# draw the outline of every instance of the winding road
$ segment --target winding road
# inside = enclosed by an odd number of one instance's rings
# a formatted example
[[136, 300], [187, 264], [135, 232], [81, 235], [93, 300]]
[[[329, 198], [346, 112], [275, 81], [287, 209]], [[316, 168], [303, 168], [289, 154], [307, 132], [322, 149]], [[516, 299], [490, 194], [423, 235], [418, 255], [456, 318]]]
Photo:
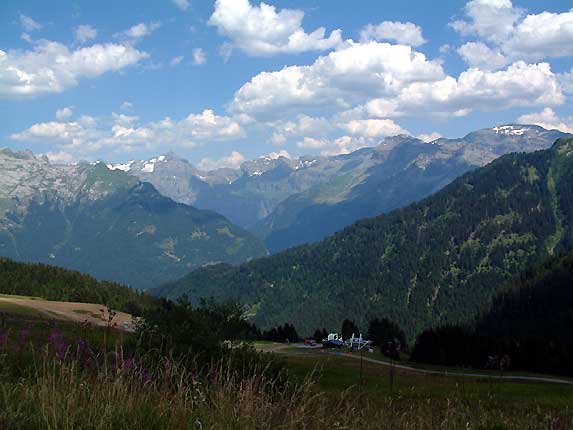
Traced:
[[[459, 377], [488, 378], [499, 379], [511, 381], [549, 383], [573, 386], [573, 380], [558, 378], [538, 376], [514, 375], [499, 375], [483, 373], [470, 373], [455, 371], [451, 372], [446, 370], [433, 370], [423, 369], [406, 365], [393, 363], [393, 366], [397, 369], [424, 374], [444, 376], [447, 377]], [[297, 348], [307, 350], [322, 349], [321, 346], [310, 347], [303, 344], [292, 344], [288, 345], [279, 345], [275, 348], [266, 349], [267, 352], [273, 352], [282, 354], [297, 355], [308, 354], [302, 352], [298, 353], [294, 353], [288, 350], [290, 348]], [[339, 351], [334, 351], [329, 350], [321, 352], [331, 355], [340, 356], [360, 360], [361, 356], [349, 354]], [[391, 363], [386, 361], [375, 359], [363, 355], [362, 359], [366, 362], [389, 367]]]

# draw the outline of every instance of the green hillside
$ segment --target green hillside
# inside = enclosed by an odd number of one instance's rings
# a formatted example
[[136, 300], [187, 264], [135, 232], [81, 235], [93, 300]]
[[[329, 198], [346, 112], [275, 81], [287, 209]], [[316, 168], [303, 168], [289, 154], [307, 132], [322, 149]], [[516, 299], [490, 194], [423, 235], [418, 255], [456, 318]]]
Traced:
[[113, 283], [98, 281], [92, 277], [78, 272], [41, 264], [20, 263], [4, 258], [0, 258], [0, 294], [6, 294], [20, 296], [40, 297], [47, 300], [69, 302], [77, 302], [103, 304], [115, 309], [137, 314], [154, 302], [151, 296], [137, 292], [125, 286]]
[[573, 251], [570, 250], [559, 255], [550, 256], [541, 264], [521, 274], [509, 283], [494, 299], [491, 306], [471, 324], [460, 326], [443, 326], [425, 330], [418, 338], [412, 353], [412, 360], [438, 365], [484, 368], [490, 367], [503, 357], [505, 362], [505, 366], [513, 370], [522, 370], [573, 376], [573, 334], [570, 329], [573, 324]]
[[571, 245], [573, 200], [573, 139], [559, 139], [550, 150], [504, 156], [485, 167], [465, 175], [427, 199], [391, 213], [357, 223], [317, 244], [299, 247], [236, 267], [221, 265], [198, 270], [179, 281], [160, 287], [156, 293], [172, 297], [187, 293], [195, 299], [211, 296], [220, 299], [239, 299], [250, 305], [249, 314], [263, 328], [290, 321], [303, 333], [319, 327], [337, 327], [344, 318], [354, 319], [363, 327], [370, 318], [385, 316], [397, 321], [411, 337], [427, 327], [471, 319], [493, 297], [500, 287], [514, 276], [554, 252]]

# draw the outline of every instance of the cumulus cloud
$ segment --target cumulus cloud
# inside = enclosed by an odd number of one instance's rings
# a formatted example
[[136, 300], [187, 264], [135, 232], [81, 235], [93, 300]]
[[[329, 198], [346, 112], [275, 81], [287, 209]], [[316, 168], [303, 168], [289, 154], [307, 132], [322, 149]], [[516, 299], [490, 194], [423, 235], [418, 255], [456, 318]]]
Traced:
[[340, 124], [339, 126], [351, 134], [351, 135], [369, 138], [376, 138], [399, 135], [400, 134], [409, 134], [408, 132], [393, 121], [388, 119], [366, 119], [364, 120], [353, 120], [347, 123]]
[[298, 136], [313, 136], [313, 137], [325, 135], [331, 131], [333, 127], [330, 121], [323, 117], [313, 117], [301, 114], [296, 116], [293, 120], [285, 121], [272, 122], [268, 124], [275, 132], [275, 134], [282, 136], [279, 140], [286, 139], [287, 137]]
[[360, 37], [363, 42], [374, 40], [380, 41], [385, 40], [395, 41], [400, 44], [410, 45], [415, 47], [427, 43], [423, 36], [421, 27], [409, 22], [404, 23], [400, 22], [385, 21], [377, 25], [369, 24], [361, 30]]
[[22, 14], [20, 14], [20, 23], [24, 30], [28, 32], [32, 32], [33, 31], [42, 29], [43, 26], [30, 17]]
[[63, 107], [65, 108], [58, 109], [56, 112], [56, 118], [59, 120], [63, 120], [68, 118], [72, 116], [73, 114], [73, 108], [71, 107]]
[[563, 103], [565, 99], [558, 78], [552, 71], [548, 63], [531, 64], [516, 62], [503, 70], [495, 71], [470, 68], [456, 77], [446, 75], [439, 62], [428, 60], [424, 55], [407, 46], [376, 42], [351, 43], [346, 47], [319, 58], [310, 66], [290, 66], [274, 72], [262, 72], [254, 77], [236, 92], [230, 108], [233, 112], [247, 114], [259, 120], [269, 120], [297, 114], [334, 113], [341, 117], [336, 120], [347, 122], [353, 119], [388, 118], [403, 116], [449, 115], [464, 116], [475, 110], [495, 110], [519, 107], [557, 105]]
[[550, 130], [555, 129], [568, 133], [573, 133], [573, 117], [565, 118], [561, 118], [550, 108], [548, 107], [539, 112], [523, 115], [518, 118], [518, 122], [522, 124], [532, 124], [540, 126]]
[[514, 6], [510, 0], [471, 0], [464, 6], [467, 19], [454, 21], [450, 25], [464, 36], [476, 36], [478, 41], [465, 44], [458, 51], [470, 66], [483, 67], [490, 69], [500, 68], [507, 64], [518, 60], [537, 61], [553, 57], [569, 57], [573, 55], [573, 11], [559, 13], [543, 12], [539, 14], [525, 14], [525, 11]]
[[460, 47], [457, 51], [464, 61], [472, 67], [476, 67], [485, 70], [496, 70], [508, 64], [510, 60], [497, 48], [491, 48], [480, 42], [468, 42]]
[[565, 13], [555, 13], [545, 12], [535, 15], [528, 15], [515, 29], [511, 37], [502, 45], [504, 51], [516, 58], [529, 58], [537, 60], [549, 57], [569, 57], [573, 56], [573, 10]]
[[80, 43], [84, 43], [97, 37], [97, 29], [89, 25], [80, 25], [74, 29], [74, 33], [76, 40], [80, 42]]
[[335, 155], [348, 154], [361, 148], [374, 145], [379, 142], [372, 139], [367, 139], [363, 137], [349, 136], [345, 135], [332, 140], [328, 142], [328, 147], [322, 150], [320, 154], [324, 156], [331, 156]]
[[226, 47], [228, 53], [230, 48], [237, 48], [252, 56], [266, 56], [289, 53], [300, 53], [308, 51], [318, 51], [331, 49], [338, 46], [342, 43], [341, 30], [333, 30], [327, 38], [325, 28], [321, 27], [310, 33], [306, 33], [302, 26], [304, 12], [300, 10], [288, 9], [277, 10], [274, 6], [261, 2], [258, 6], [252, 6], [249, 0], [216, 0], [215, 9], [208, 23], [217, 27], [219, 33], [230, 40]]
[[518, 62], [503, 70], [494, 72], [477, 69], [470, 69], [460, 74], [457, 79], [450, 76], [438, 81], [430, 82], [416, 82], [406, 86], [395, 97], [370, 100], [365, 107], [366, 114], [373, 116], [420, 116], [424, 115], [465, 116], [474, 110], [484, 110], [489, 111], [529, 106], [558, 105], [563, 103], [565, 99], [556, 77], [547, 63], [533, 64]]
[[513, 7], [511, 0], [471, 0], [465, 6], [465, 13], [468, 19], [464, 20], [457, 20], [451, 23], [451, 27], [465, 36], [472, 35], [476, 35], [484, 39], [495, 43], [505, 40], [513, 31], [514, 25], [523, 16], [523, 10]]
[[172, 0], [176, 7], [177, 7], [181, 10], [184, 11], [188, 10], [191, 4], [189, 0]]
[[360, 103], [366, 99], [394, 94], [410, 82], [429, 82], [443, 79], [445, 75], [438, 61], [429, 61], [424, 54], [415, 51], [409, 46], [375, 42], [367, 43], [350, 43], [347, 47], [318, 58], [311, 66], [289, 66], [274, 72], [262, 72], [254, 77], [236, 92], [231, 107], [232, 111], [262, 117], [282, 116], [286, 113], [299, 112], [305, 109], [348, 109], [355, 103]]
[[157, 150], [163, 146], [191, 148], [211, 142], [232, 140], [244, 137], [244, 131], [239, 124], [230, 117], [217, 115], [211, 110], [205, 110], [198, 114], [191, 114], [180, 120], [175, 120], [168, 117], [158, 121], [140, 124], [138, 117], [121, 114], [114, 114], [109, 118], [96, 118], [84, 116], [72, 121], [54, 121], [34, 124], [26, 130], [10, 135], [11, 140], [33, 144], [46, 144], [55, 145], [58, 150], [74, 155], [76, 159], [89, 158], [89, 154], [97, 154], [103, 151], [107, 157], [109, 152], [129, 152], [137, 149], [148, 150]]
[[241, 164], [247, 160], [240, 152], [236, 151], [232, 151], [230, 155], [217, 160], [214, 160], [210, 158], [203, 158], [197, 166], [200, 170], [207, 171], [214, 170], [220, 168], [229, 168], [236, 169], [240, 168]]
[[73, 155], [65, 151], [59, 151], [55, 152], [48, 152], [42, 155], [46, 155], [50, 161], [50, 162], [58, 164], [68, 164], [74, 161], [74, 159]]
[[128, 29], [123, 32], [115, 34], [115, 38], [116, 37], [123, 39], [127, 39], [133, 42], [137, 42], [142, 38], [150, 35], [156, 30], [161, 27], [161, 22], [153, 22], [148, 24], [143, 22], [132, 26]]
[[302, 140], [297, 142], [296, 145], [297, 147], [302, 148], [318, 149], [326, 147], [329, 143], [328, 140], [324, 139], [318, 139], [310, 137], [304, 137]]
[[279, 146], [283, 145], [287, 140], [287, 136], [283, 135], [285, 134], [274, 132], [269, 139], [269, 142], [274, 145]]
[[197, 65], [201, 65], [206, 63], [207, 59], [206, 55], [202, 48], [196, 48], [192, 50], [193, 64]]
[[111, 71], [118, 71], [136, 63], [147, 57], [147, 54], [128, 45], [118, 44], [98, 44], [73, 50], [60, 43], [46, 40], [37, 43], [31, 51], [12, 50], [7, 52], [0, 50], [0, 98], [24, 96], [35, 96], [47, 93], [58, 93], [77, 85], [81, 78], [94, 78]]

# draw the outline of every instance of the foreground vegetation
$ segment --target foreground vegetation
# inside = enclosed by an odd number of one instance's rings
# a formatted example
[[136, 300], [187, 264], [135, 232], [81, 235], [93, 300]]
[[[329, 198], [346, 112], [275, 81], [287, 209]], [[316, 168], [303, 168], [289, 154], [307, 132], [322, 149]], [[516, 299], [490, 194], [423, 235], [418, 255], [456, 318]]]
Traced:
[[[258, 353], [241, 340], [249, 326], [236, 317], [236, 308], [207, 304], [202, 308], [194, 308], [186, 301], [178, 304], [165, 302], [160, 305], [167, 314], [155, 308], [158, 319], [141, 326], [135, 334], [71, 323], [14, 318], [0, 329], [0, 429], [15, 429], [289, 429], [563, 429], [573, 428], [573, 388], [568, 386], [506, 383], [494, 380], [457, 379], [418, 375], [397, 370], [391, 377], [388, 368], [365, 362], [360, 374], [360, 361], [331, 355], [296, 353], [284, 356], [270, 353]], [[232, 339], [223, 346], [221, 338]], [[161, 318], [163, 326], [156, 324]]]

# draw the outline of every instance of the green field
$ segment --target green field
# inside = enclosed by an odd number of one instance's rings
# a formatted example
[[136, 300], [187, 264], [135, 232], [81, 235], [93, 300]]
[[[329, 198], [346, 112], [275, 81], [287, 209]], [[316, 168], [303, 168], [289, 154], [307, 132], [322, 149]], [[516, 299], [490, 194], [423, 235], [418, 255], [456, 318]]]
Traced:
[[[46, 317], [46, 314], [34, 309], [25, 306], [21, 306], [13, 303], [0, 300], [0, 312], [7, 313], [5, 314], [15, 315], [23, 317], [32, 317], [37, 318]], [[10, 297], [15, 297], [14, 295]]]
[[[428, 374], [395, 368], [391, 370], [390, 366], [363, 361], [361, 378], [361, 363], [358, 359], [342, 355], [334, 355], [321, 349], [305, 349], [283, 346], [275, 355], [286, 361], [291, 375], [301, 382], [311, 376], [315, 382], [317, 391], [337, 395], [349, 390], [365, 395], [373, 402], [391, 397], [405, 401], [420, 401], [424, 399], [445, 400], [453, 398], [476, 402], [502, 402], [506, 405], [524, 406], [528, 404], [552, 408], [571, 409], [573, 404], [573, 385], [535, 382], [518, 382], [499, 379], [500, 373], [465, 369], [425, 366], [402, 362], [397, 363], [425, 370], [487, 374], [486, 378]], [[363, 355], [366, 357], [388, 362], [387, 358], [377, 353]], [[263, 350], [272, 350], [274, 345], [257, 343], [257, 347]], [[505, 372], [505, 377], [513, 374], [523, 376], [547, 376], [514, 372]]]

